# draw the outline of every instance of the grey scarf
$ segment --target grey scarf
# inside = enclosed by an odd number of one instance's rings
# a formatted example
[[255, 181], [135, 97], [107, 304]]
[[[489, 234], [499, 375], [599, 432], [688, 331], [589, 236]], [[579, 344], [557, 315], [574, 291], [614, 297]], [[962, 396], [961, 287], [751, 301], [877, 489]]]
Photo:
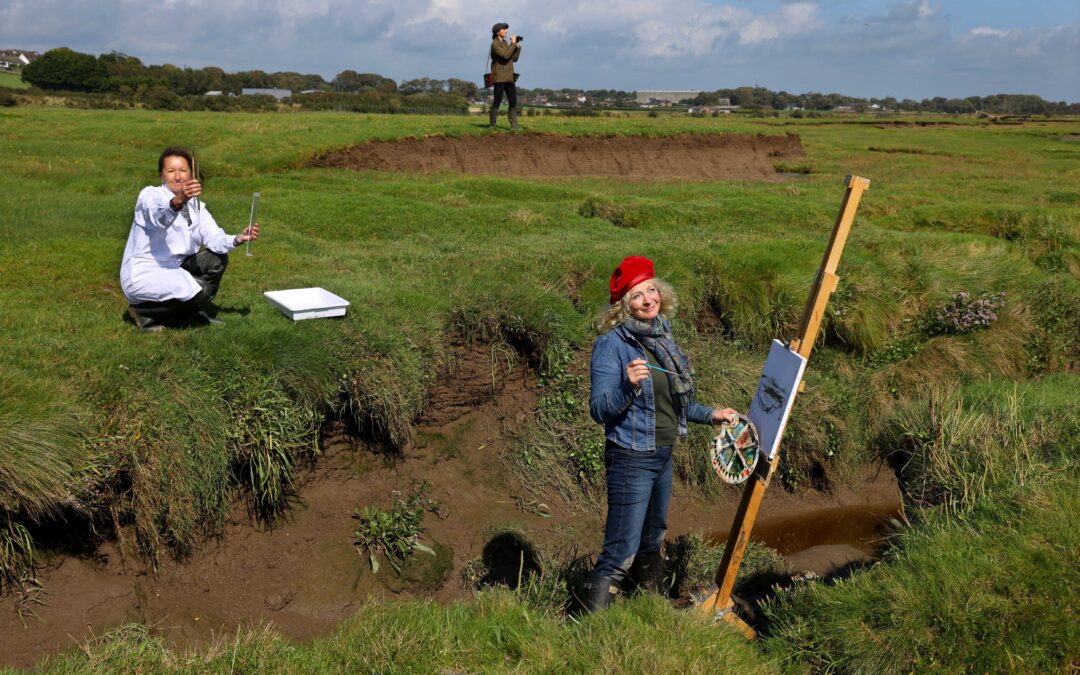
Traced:
[[665, 370], [671, 371], [668, 374], [672, 396], [679, 409], [684, 411], [695, 399], [694, 371], [688, 355], [677, 346], [672, 335], [670, 323], [665, 319], [658, 317], [650, 322], [644, 322], [630, 317], [625, 320], [623, 324], [635, 338], [639, 340], [645, 348], [652, 352]]

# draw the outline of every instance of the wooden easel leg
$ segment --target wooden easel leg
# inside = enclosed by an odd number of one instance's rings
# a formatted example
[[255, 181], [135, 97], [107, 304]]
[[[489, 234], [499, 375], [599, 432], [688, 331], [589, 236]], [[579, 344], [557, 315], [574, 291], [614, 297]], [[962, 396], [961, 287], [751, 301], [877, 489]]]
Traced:
[[753, 628], [736, 615], [734, 611], [734, 605], [730, 600], [729, 605], [718, 613], [716, 617], [730, 624], [742, 633], [745, 638], [751, 640], [756, 639], [756, 633]]
[[[769, 480], [779, 461], [779, 450], [770, 462], [765, 466], [759, 465], [746, 484], [716, 577], [717, 588], [699, 607], [700, 611], [719, 617], [735, 625], [751, 640], [755, 632], [733, 613], [731, 595], [736, 577]], [[828, 300], [836, 288], [839, 280], [835, 273], [863, 192], [870, 187], [867, 179], [849, 175], [845, 180], [846, 190], [825, 254], [804, 308], [797, 336], [788, 347], [808, 359], [815, 342]]]

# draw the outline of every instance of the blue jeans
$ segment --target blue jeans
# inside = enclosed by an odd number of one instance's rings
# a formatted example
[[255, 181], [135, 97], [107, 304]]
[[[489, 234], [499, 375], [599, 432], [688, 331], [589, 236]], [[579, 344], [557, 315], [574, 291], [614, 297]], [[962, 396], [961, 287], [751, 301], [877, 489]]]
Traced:
[[622, 579], [628, 571], [636, 555], [658, 551], [667, 531], [667, 515], [672, 492], [672, 446], [659, 446], [652, 452], [632, 451], [608, 442], [605, 449], [608, 506], [603, 547], [592, 574], [594, 578], [609, 578]]

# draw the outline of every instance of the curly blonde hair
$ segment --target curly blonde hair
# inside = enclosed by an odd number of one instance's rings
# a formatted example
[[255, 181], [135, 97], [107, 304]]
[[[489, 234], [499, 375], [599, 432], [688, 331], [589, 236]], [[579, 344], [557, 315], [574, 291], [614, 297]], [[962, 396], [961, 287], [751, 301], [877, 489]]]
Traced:
[[[628, 293], [615, 303], [607, 306], [600, 314], [597, 324], [597, 331], [601, 334], [605, 333], [624, 322], [630, 315], [630, 297]], [[673, 317], [678, 305], [678, 299], [673, 287], [667, 282], [659, 278], [651, 279], [655, 284], [660, 295], [660, 308], [659, 313], [669, 320]]]

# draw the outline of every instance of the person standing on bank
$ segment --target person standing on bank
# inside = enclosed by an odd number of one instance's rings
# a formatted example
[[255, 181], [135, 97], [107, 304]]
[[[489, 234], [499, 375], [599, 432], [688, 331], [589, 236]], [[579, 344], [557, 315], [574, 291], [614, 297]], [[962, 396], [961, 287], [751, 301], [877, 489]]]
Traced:
[[490, 52], [494, 98], [490, 113], [490, 127], [495, 128], [499, 109], [505, 93], [509, 105], [508, 116], [513, 131], [518, 129], [517, 115], [516, 76], [513, 64], [518, 61], [521, 51], [521, 36], [508, 35], [508, 23], [497, 23], [492, 28], [492, 41]]
[[184, 148], [168, 147], [159, 156], [158, 169], [162, 182], [161, 186], [147, 186], [140, 192], [134, 211], [133, 221], [123, 256], [120, 274], [121, 288], [130, 304], [128, 311], [137, 326], [148, 332], [161, 331], [166, 323], [193, 319], [210, 324], [224, 323], [208, 315], [206, 309], [215, 296], [228, 262], [228, 252], [249, 240], [258, 240], [259, 225], [254, 223], [235, 236], [225, 233], [198, 198], [202, 186], [192, 171], [192, 157]]
[[736, 419], [738, 412], [731, 408], [715, 409], [695, 401], [694, 371], [689, 358], [674, 341], [669, 320], [677, 306], [677, 297], [671, 286], [655, 276], [653, 261], [640, 256], [626, 257], [612, 273], [609, 285], [611, 303], [601, 314], [591, 358], [590, 416], [605, 427], [605, 463], [607, 486], [607, 511], [602, 551], [579, 599], [584, 613], [602, 609], [612, 602], [623, 579], [627, 576], [639, 587], [660, 591], [663, 583], [660, 547], [665, 535], [672, 487], [672, 451], [677, 437], [687, 436], [687, 423], [716, 424]]

